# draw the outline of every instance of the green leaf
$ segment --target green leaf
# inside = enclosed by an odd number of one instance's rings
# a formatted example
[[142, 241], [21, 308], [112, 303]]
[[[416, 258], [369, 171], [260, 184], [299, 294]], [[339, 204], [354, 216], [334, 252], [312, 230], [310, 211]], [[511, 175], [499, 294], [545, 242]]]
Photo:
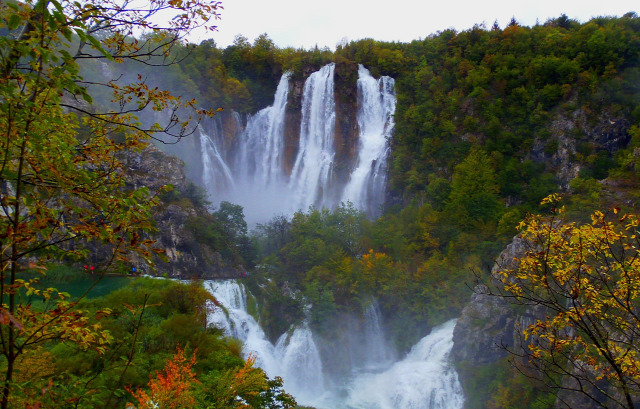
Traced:
[[113, 58], [102, 46], [102, 45], [99, 40], [98, 40], [94, 37], [90, 35], [86, 35], [86, 39], [93, 45], [93, 47], [101, 53], [110, 60], [113, 60]]
[[63, 8], [60, 2], [59, 2], [55, 0], [49, 0], [49, 3], [52, 4], [56, 8], [59, 13], [63, 14], [64, 12]]
[[72, 31], [66, 27], [62, 29], [62, 32], [65, 37], [68, 41], [71, 41], [72, 39]]
[[60, 52], [62, 56], [65, 63], [69, 63], [73, 61], [73, 58], [67, 50], [61, 49]]
[[93, 102], [92, 97], [86, 92], [81, 93], [82, 97], [87, 103], [92, 104]]
[[82, 41], [86, 41], [86, 35], [84, 30], [79, 28], [75, 28], [74, 30], [78, 36], [81, 42]]
[[19, 15], [15, 14], [14, 14], [9, 18], [9, 22], [8, 26], [9, 30], [13, 30], [17, 28], [22, 22], [22, 20]]

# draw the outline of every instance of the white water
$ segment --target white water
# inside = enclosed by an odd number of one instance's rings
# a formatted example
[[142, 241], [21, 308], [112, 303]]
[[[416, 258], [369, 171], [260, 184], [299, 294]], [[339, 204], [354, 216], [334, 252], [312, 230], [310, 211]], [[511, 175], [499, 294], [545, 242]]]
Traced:
[[283, 164], [284, 147], [283, 134], [285, 114], [285, 109], [289, 91], [289, 74], [285, 73], [282, 77], [276, 91], [273, 105], [262, 110], [249, 119], [245, 131], [242, 135], [239, 149], [239, 153], [235, 167], [238, 171], [238, 176], [244, 183], [253, 187], [268, 187], [283, 183], [285, 179]]
[[[224, 200], [243, 205], [248, 223], [264, 222], [276, 214], [290, 215], [299, 210], [306, 211], [309, 206], [335, 208], [342, 202], [351, 201], [355, 207], [372, 216], [376, 215], [384, 199], [390, 136], [393, 128], [393, 114], [395, 110], [394, 80], [388, 76], [375, 80], [364, 67], [359, 66], [357, 122], [360, 129], [352, 164], [339, 164], [350, 169], [349, 176], [339, 181], [335, 173], [335, 144], [336, 110], [334, 82], [335, 64], [330, 64], [309, 75], [304, 84], [301, 97], [300, 132], [297, 137], [290, 135], [285, 144], [285, 124], [290, 87], [290, 73], [283, 74], [275, 94], [273, 105], [265, 108], [249, 118], [243, 131], [237, 135], [223, 135], [217, 117], [210, 128], [217, 135], [207, 135], [201, 130], [201, 158], [203, 173], [202, 181], [213, 203]], [[225, 149], [221, 149], [222, 141], [227, 141]]]
[[393, 118], [396, 103], [394, 81], [391, 77], [382, 77], [378, 80], [372, 77], [367, 69], [359, 64], [358, 95], [358, 123], [360, 131], [358, 149], [359, 153], [357, 163], [344, 190], [342, 197], [343, 202], [351, 201], [356, 208], [375, 210], [381, 205], [386, 181], [386, 163], [389, 150], [389, 140], [394, 125]]
[[366, 310], [363, 336], [367, 339], [360, 347], [368, 358], [364, 364], [352, 370], [352, 375], [347, 378], [325, 373], [314, 335], [306, 323], [281, 336], [276, 345], [271, 344], [254, 318], [247, 313], [247, 296], [243, 287], [232, 280], [221, 281], [205, 281], [205, 287], [227, 308], [228, 316], [217, 307], [209, 318], [213, 325], [223, 328], [228, 335], [238, 338], [244, 343], [243, 353], [256, 355], [258, 364], [270, 377], [279, 376], [283, 378], [285, 390], [294, 395], [299, 404], [312, 406], [321, 409], [462, 409], [463, 399], [456, 372], [449, 366], [448, 355], [453, 345], [452, 337], [455, 321], [451, 321], [435, 329], [414, 346], [407, 356], [393, 363], [389, 354], [376, 305], [372, 302]]
[[439, 327], [434, 328], [432, 332], [417, 343], [406, 357], [381, 373], [361, 373], [353, 381], [345, 407], [356, 409], [461, 409], [464, 401], [460, 384], [455, 370], [450, 367], [448, 360], [448, 356], [453, 344], [452, 336], [456, 320], [452, 320]]
[[385, 338], [380, 315], [380, 311], [377, 302], [373, 301], [369, 305], [364, 312], [363, 338], [361, 348], [364, 353], [361, 359], [366, 370], [375, 371], [389, 367], [395, 357]]
[[257, 322], [247, 311], [247, 297], [243, 286], [239, 285], [233, 280], [223, 281], [204, 281], [205, 286], [227, 310], [228, 316], [220, 309], [216, 308], [209, 318], [210, 322], [214, 325], [225, 330], [228, 335], [238, 339], [244, 343], [243, 352], [245, 356], [252, 354], [256, 357], [256, 364], [266, 371], [269, 377], [282, 376], [286, 392], [293, 393], [300, 402], [310, 402], [317, 398], [324, 393], [324, 378], [320, 356], [311, 332], [306, 324], [295, 329], [291, 335], [283, 334], [275, 345], [270, 342]]
[[[229, 168], [220, 154], [213, 139], [205, 131], [199, 124], [198, 129], [200, 137], [202, 157], [203, 173], [202, 178], [208, 192], [218, 192], [225, 191], [229, 189], [233, 189], [234, 185], [233, 177]], [[218, 134], [223, 133], [219, 129], [219, 122], [214, 122], [215, 128]]]
[[331, 207], [335, 204], [330, 201], [330, 180], [335, 152], [333, 146], [336, 116], [334, 94], [334, 78], [335, 64], [329, 64], [317, 72], [311, 74], [305, 83], [303, 93], [301, 129], [298, 154], [292, 171], [289, 186], [293, 194], [293, 210], [304, 209], [312, 205], [319, 207]]

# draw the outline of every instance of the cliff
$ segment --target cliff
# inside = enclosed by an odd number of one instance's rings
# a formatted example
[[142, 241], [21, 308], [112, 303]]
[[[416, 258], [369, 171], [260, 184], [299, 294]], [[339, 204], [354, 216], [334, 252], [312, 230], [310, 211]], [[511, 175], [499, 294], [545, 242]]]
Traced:
[[[161, 196], [162, 200], [160, 205], [154, 209], [154, 218], [156, 231], [149, 234], [148, 238], [156, 241], [156, 246], [164, 250], [164, 256], [154, 256], [154, 274], [183, 278], [225, 278], [238, 276], [238, 266], [234, 266], [232, 261], [226, 260], [221, 254], [221, 249], [217, 249], [210, 243], [205, 242], [199, 237], [194, 226], [215, 222], [205, 206], [206, 202], [202, 193], [193, 184], [188, 182], [185, 172], [185, 164], [180, 159], [167, 155], [151, 144], [140, 153], [128, 152], [124, 160], [128, 176], [127, 185], [132, 188], [147, 187], [152, 192], [158, 191], [163, 185], [173, 185], [173, 190]], [[143, 273], [151, 271], [140, 258], [133, 255], [130, 263]]]

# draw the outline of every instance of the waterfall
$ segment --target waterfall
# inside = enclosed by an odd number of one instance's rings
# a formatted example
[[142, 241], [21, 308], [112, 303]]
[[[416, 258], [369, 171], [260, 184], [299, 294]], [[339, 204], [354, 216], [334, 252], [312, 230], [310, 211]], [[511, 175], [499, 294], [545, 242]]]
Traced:
[[286, 333], [280, 337], [275, 346], [270, 342], [256, 320], [247, 311], [247, 296], [243, 286], [232, 280], [224, 281], [205, 281], [204, 285], [211, 293], [225, 308], [226, 312], [216, 307], [209, 317], [209, 321], [214, 325], [224, 330], [227, 335], [237, 338], [243, 342], [243, 353], [245, 357], [252, 353], [256, 358], [256, 364], [264, 370], [269, 377], [281, 376], [286, 391], [293, 394], [300, 403], [311, 404], [324, 394], [324, 378], [320, 356], [314, 341], [311, 331], [306, 323], [294, 329], [290, 336]]
[[304, 209], [312, 205], [319, 207], [331, 205], [328, 198], [330, 179], [335, 151], [333, 145], [335, 122], [334, 76], [335, 64], [330, 64], [310, 75], [304, 85], [302, 101], [302, 115], [299, 148], [290, 179], [290, 186], [294, 196], [293, 200], [294, 210]]
[[[243, 286], [232, 280], [219, 281], [205, 281], [204, 285], [226, 309], [215, 308], [208, 318], [210, 322], [244, 343], [243, 354], [256, 356], [256, 363], [271, 377], [282, 376], [286, 391], [294, 396], [299, 404], [311, 406], [321, 409], [461, 409], [463, 404], [462, 391], [455, 370], [449, 365], [448, 356], [453, 344], [452, 338], [455, 319], [436, 328], [414, 346], [404, 359], [394, 363], [387, 347], [377, 305], [374, 301], [365, 309], [362, 333], [357, 338], [363, 339], [360, 347], [365, 355], [369, 355], [368, 361], [354, 370], [348, 378], [324, 372], [321, 357], [313, 334], [306, 321], [283, 334], [274, 345], [268, 339], [256, 320], [247, 311], [247, 295]], [[385, 364], [372, 365], [377, 359]]]
[[285, 177], [283, 165], [284, 147], [283, 135], [284, 129], [285, 109], [289, 92], [289, 73], [285, 73], [281, 78], [275, 94], [273, 105], [263, 109], [249, 119], [245, 131], [241, 137], [240, 150], [236, 166], [239, 174], [245, 183], [268, 187], [284, 182]]
[[289, 73], [285, 73], [281, 78], [274, 97], [274, 102], [271, 106], [264, 108], [248, 119], [246, 127], [241, 134], [237, 136], [235, 156], [233, 163], [235, 188], [219, 195], [219, 199], [242, 205], [248, 222], [260, 222], [270, 219], [274, 214], [290, 210], [283, 208], [283, 198], [287, 198], [290, 194], [287, 189], [288, 178], [284, 170], [284, 128], [285, 112], [289, 91]]
[[[233, 177], [231, 171], [220, 154], [214, 141], [211, 136], [207, 134], [202, 126], [198, 124], [198, 132], [200, 136], [202, 163], [202, 177], [203, 183], [211, 197], [218, 192], [225, 191], [234, 187]], [[218, 136], [222, 134], [219, 122], [214, 120], [215, 132]]]
[[375, 213], [382, 203], [386, 178], [386, 163], [389, 150], [388, 138], [390, 138], [394, 123], [393, 118], [396, 103], [393, 79], [385, 76], [377, 80], [372, 77], [367, 69], [359, 64], [358, 93], [358, 122], [359, 128], [358, 157], [356, 165], [344, 190], [342, 198], [343, 202], [351, 201], [356, 208], [369, 210], [369, 213]]
[[362, 343], [364, 355], [363, 359], [366, 370], [377, 370], [383, 368], [388, 367], [394, 356], [385, 338], [382, 326], [379, 307], [374, 299], [366, 308], [364, 312], [363, 333], [364, 337]]
[[280, 375], [285, 380], [285, 386], [287, 391], [291, 392], [295, 391], [294, 396], [301, 402], [315, 402], [324, 392], [324, 376], [322, 372], [322, 364], [319, 352], [313, 338], [313, 335], [307, 323], [303, 323], [302, 326], [296, 328], [290, 336], [286, 333], [281, 336], [276, 345], [276, 353], [282, 359], [281, 363], [282, 371]]
[[[288, 119], [293, 120], [287, 107], [292, 87], [291, 73], [283, 74], [277, 88], [272, 105], [261, 110], [247, 119], [245, 127], [239, 135], [209, 136], [200, 130], [203, 175], [202, 180], [214, 201], [226, 200], [243, 206], [249, 223], [263, 222], [278, 213], [290, 215], [299, 210], [305, 211], [311, 206], [334, 209], [342, 202], [351, 201], [355, 207], [366, 212], [370, 216], [376, 216], [384, 199], [390, 136], [393, 128], [393, 117], [396, 103], [393, 79], [389, 77], [373, 78], [367, 69], [360, 65], [358, 70], [357, 91], [357, 106], [358, 140], [353, 142], [356, 150], [353, 155], [341, 155], [354, 162], [336, 164], [336, 108], [334, 84], [335, 64], [328, 64], [312, 74], [305, 80], [300, 97], [300, 130], [298, 135], [290, 135], [294, 126], [285, 127]], [[223, 152], [218, 141], [234, 141]], [[218, 120], [214, 118], [214, 131], [223, 134]], [[351, 169], [348, 173], [335, 172], [336, 168]], [[188, 164], [191, 159], [183, 158]]]
[[453, 329], [455, 325], [455, 319], [435, 328], [431, 333], [418, 342], [404, 359], [394, 364], [384, 372], [378, 373], [364, 373], [358, 376], [353, 380], [346, 403], [346, 407], [352, 409], [461, 409], [463, 405], [462, 389], [455, 371], [448, 362], [448, 356], [453, 344]]

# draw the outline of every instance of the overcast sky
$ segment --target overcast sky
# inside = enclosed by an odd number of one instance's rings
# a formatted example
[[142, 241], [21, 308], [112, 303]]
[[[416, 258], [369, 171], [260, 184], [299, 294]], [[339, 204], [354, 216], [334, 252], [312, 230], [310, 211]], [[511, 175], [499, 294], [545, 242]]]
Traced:
[[[534, 26], [537, 18], [540, 23], [564, 13], [571, 18], [584, 22], [595, 16], [609, 15], [620, 16], [630, 11], [640, 12], [640, 5], [637, 0], [528, 0], [440, 0], [436, 1], [404, 0], [320, 0], [222, 0], [221, 19], [217, 21], [218, 29], [212, 36], [220, 48], [232, 43], [237, 34], [242, 34], [252, 42], [259, 34], [266, 33], [281, 48], [289, 46], [308, 49], [316, 45], [333, 49], [341, 39], [354, 40], [369, 38], [384, 41], [396, 41], [407, 42], [418, 39], [448, 28], [454, 28], [461, 31], [483, 22], [490, 27], [496, 19], [503, 29], [513, 15], [521, 25]], [[205, 37], [196, 37], [191, 40], [197, 43]]]

